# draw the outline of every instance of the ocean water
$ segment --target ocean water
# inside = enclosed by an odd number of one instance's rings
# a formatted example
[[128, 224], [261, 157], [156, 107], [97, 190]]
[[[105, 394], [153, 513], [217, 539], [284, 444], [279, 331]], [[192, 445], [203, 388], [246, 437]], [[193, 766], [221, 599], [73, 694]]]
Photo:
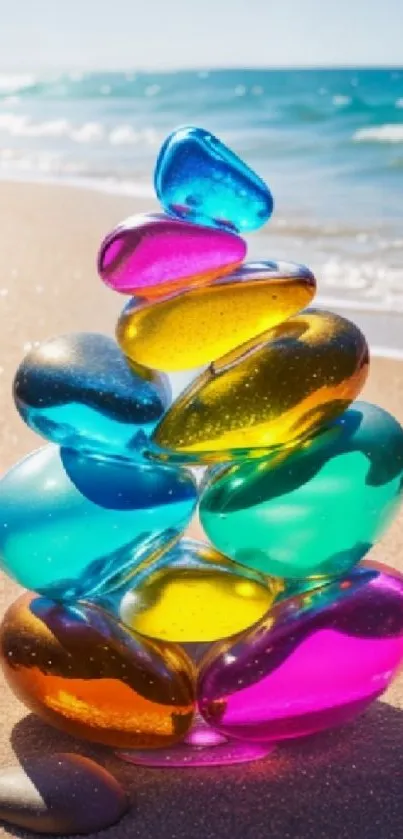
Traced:
[[340, 309], [347, 308], [362, 312], [370, 326], [375, 313], [387, 317], [388, 346], [403, 344], [403, 228], [403, 69], [243, 70], [185, 71], [158, 73], [73, 73], [44, 77], [32, 75], [0, 75], [0, 176], [9, 179], [52, 180], [151, 198], [153, 169], [157, 151], [164, 137], [177, 125], [188, 123], [203, 126], [222, 137], [266, 179], [274, 194], [276, 207], [272, 220], [262, 231], [249, 237], [249, 252], [253, 257], [288, 258], [309, 264], [319, 277], [320, 299]]

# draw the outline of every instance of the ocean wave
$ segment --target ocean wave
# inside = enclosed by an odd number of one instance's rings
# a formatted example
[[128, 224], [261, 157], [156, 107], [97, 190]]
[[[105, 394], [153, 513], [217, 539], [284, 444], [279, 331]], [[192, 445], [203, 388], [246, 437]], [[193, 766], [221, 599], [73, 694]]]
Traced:
[[36, 83], [36, 77], [32, 74], [27, 73], [23, 74], [16, 74], [0, 73], [0, 95], [4, 95], [8, 96], [34, 87]]
[[155, 195], [152, 185], [149, 180], [145, 181], [133, 178], [119, 179], [114, 172], [90, 172], [85, 160], [72, 162], [63, 159], [62, 155], [54, 152], [40, 152], [28, 154], [22, 154], [10, 149], [2, 149], [0, 153], [0, 179], [7, 181], [24, 181], [32, 183], [44, 183], [70, 187], [88, 189], [99, 192], [117, 195], [122, 195], [155, 202]]
[[335, 94], [332, 99], [332, 103], [336, 106], [343, 106], [351, 104], [352, 100], [352, 97], [347, 95]]
[[403, 143], [403, 124], [397, 124], [391, 123], [378, 126], [364, 127], [356, 130], [352, 138], [356, 142], [392, 143]]
[[40, 152], [36, 154], [20, 154], [14, 150], [10, 149], [2, 149], [0, 152], [0, 172], [3, 177], [11, 176], [22, 177], [26, 175], [40, 180], [49, 175], [56, 175], [60, 174], [61, 165], [60, 162], [60, 155], [50, 152]]
[[152, 148], [158, 148], [162, 138], [154, 128], [145, 128], [141, 130], [137, 130], [128, 124], [121, 124], [112, 129], [108, 135], [108, 140], [111, 145], [134, 145], [143, 144]]
[[65, 136], [71, 127], [67, 119], [59, 119], [36, 123], [32, 122], [28, 116], [15, 113], [7, 112], [5, 113], [0, 113], [0, 130], [8, 133], [13, 136], [30, 137], [58, 137]]
[[378, 232], [378, 227], [374, 230], [353, 223], [333, 222], [326, 222], [314, 219], [310, 220], [301, 220], [290, 216], [289, 218], [274, 217], [268, 227], [259, 232], [259, 235], [272, 237], [273, 233], [280, 237], [298, 237], [306, 240], [335, 239], [356, 240], [354, 241], [365, 243], [372, 237], [376, 236]]
[[[383, 95], [373, 95], [371, 75], [364, 71], [355, 78], [349, 78], [349, 73], [317, 73], [313, 71], [249, 70], [244, 69], [216, 70], [208, 72], [189, 71], [147, 72], [97, 72], [69, 73], [39, 76], [32, 73], [16, 74], [0, 73], [0, 98], [18, 93], [24, 99], [45, 101], [60, 100], [104, 100], [139, 99], [147, 101], [150, 107], [160, 106], [162, 101], [165, 107], [174, 109], [182, 98], [190, 109], [202, 103], [208, 104], [220, 101], [225, 111], [233, 111], [251, 105], [264, 108], [267, 102], [275, 102], [284, 113], [296, 103], [295, 117], [307, 121], [329, 117], [344, 118], [345, 114], [359, 113], [365, 111], [376, 113], [386, 108], [395, 109], [402, 100], [401, 90], [390, 87], [390, 100]], [[390, 85], [390, 76], [386, 72], [385, 79]], [[318, 85], [326, 77], [327, 85]]]
[[63, 118], [39, 122], [35, 122], [27, 115], [18, 114], [10, 113], [0, 113], [0, 131], [6, 132], [13, 136], [19, 137], [44, 138], [57, 138], [66, 137], [78, 143], [91, 142], [104, 138], [104, 129], [101, 123], [97, 122], [86, 122], [77, 126], [72, 125], [67, 119]]
[[112, 145], [137, 144], [142, 144], [151, 148], [156, 147], [162, 139], [152, 126], [138, 130], [127, 124], [118, 124], [109, 129], [99, 121], [89, 121], [79, 124], [71, 122], [64, 118], [35, 122], [29, 115], [10, 112], [0, 112], [0, 131], [16, 137], [39, 138], [65, 138], [77, 143], [93, 143], [104, 140]]

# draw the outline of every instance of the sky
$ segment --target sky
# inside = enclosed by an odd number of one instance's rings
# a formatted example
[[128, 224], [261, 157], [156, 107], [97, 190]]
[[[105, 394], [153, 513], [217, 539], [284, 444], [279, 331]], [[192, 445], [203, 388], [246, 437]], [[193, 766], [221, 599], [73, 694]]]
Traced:
[[63, 0], [0, 0], [0, 71], [12, 70], [122, 68], [145, 69], [234, 66], [369, 65], [403, 65], [403, 0]]

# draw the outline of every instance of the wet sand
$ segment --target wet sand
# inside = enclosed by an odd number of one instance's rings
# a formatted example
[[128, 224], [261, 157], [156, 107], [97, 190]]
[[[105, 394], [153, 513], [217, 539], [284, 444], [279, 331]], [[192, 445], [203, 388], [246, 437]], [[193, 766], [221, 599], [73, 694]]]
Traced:
[[[242, 766], [189, 770], [145, 770], [123, 764], [106, 749], [91, 747], [56, 732], [25, 711], [1, 680], [0, 767], [48, 751], [76, 751], [96, 758], [120, 777], [132, 796], [132, 809], [119, 825], [107, 831], [111, 839], [238, 839], [403, 839], [403, 680], [402, 676], [382, 699], [354, 723], [340, 730], [276, 749], [266, 761]], [[0, 465], [2, 471], [43, 442], [25, 427], [15, 411], [10, 394], [14, 370], [31, 343], [56, 334], [80, 330], [113, 333], [116, 317], [126, 299], [109, 291], [97, 278], [95, 264], [100, 239], [113, 225], [131, 213], [155, 208], [149, 202], [48, 185], [1, 184], [0, 195], [0, 349]], [[403, 423], [403, 362], [374, 358], [363, 397], [388, 409]], [[403, 569], [403, 512], [370, 556]], [[1, 575], [0, 580], [0, 615], [15, 596], [19, 587]], [[0, 828], [1, 835], [26, 835], [9, 827]]]

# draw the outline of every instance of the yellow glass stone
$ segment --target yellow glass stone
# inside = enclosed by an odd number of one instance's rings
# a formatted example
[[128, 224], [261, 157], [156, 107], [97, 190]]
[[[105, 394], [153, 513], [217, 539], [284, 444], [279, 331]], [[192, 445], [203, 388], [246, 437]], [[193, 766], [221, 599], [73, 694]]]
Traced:
[[119, 608], [119, 617], [126, 625], [144, 635], [165, 641], [188, 642], [208, 642], [230, 636], [256, 623], [268, 611], [281, 587], [281, 581], [276, 581], [236, 564], [210, 546], [193, 540], [183, 540], [156, 563], [152, 563], [137, 573], [135, 580], [135, 585], [123, 598]]
[[257, 262], [247, 263], [234, 273], [217, 279], [204, 287], [189, 290], [185, 293], [173, 292], [160, 301], [148, 301], [142, 298], [134, 298], [122, 312], [117, 325], [117, 339], [124, 353], [133, 361], [162, 371], [175, 371], [202, 366], [243, 344], [297, 313], [311, 302], [315, 293], [315, 280], [311, 272], [305, 266], [284, 262]]
[[294, 317], [261, 336], [258, 344], [250, 343], [211, 364], [173, 404], [157, 426], [153, 436], [153, 455], [165, 459], [187, 460], [194, 463], [227, 461], [245, 456], [261, 456], [281, 446], [290, 446], [314, 434], [325, 424], [344, 412], [363, 387], [368, 372], [368, 349], [364, 335], [353, 323], [333, 313], [311, 309]]

